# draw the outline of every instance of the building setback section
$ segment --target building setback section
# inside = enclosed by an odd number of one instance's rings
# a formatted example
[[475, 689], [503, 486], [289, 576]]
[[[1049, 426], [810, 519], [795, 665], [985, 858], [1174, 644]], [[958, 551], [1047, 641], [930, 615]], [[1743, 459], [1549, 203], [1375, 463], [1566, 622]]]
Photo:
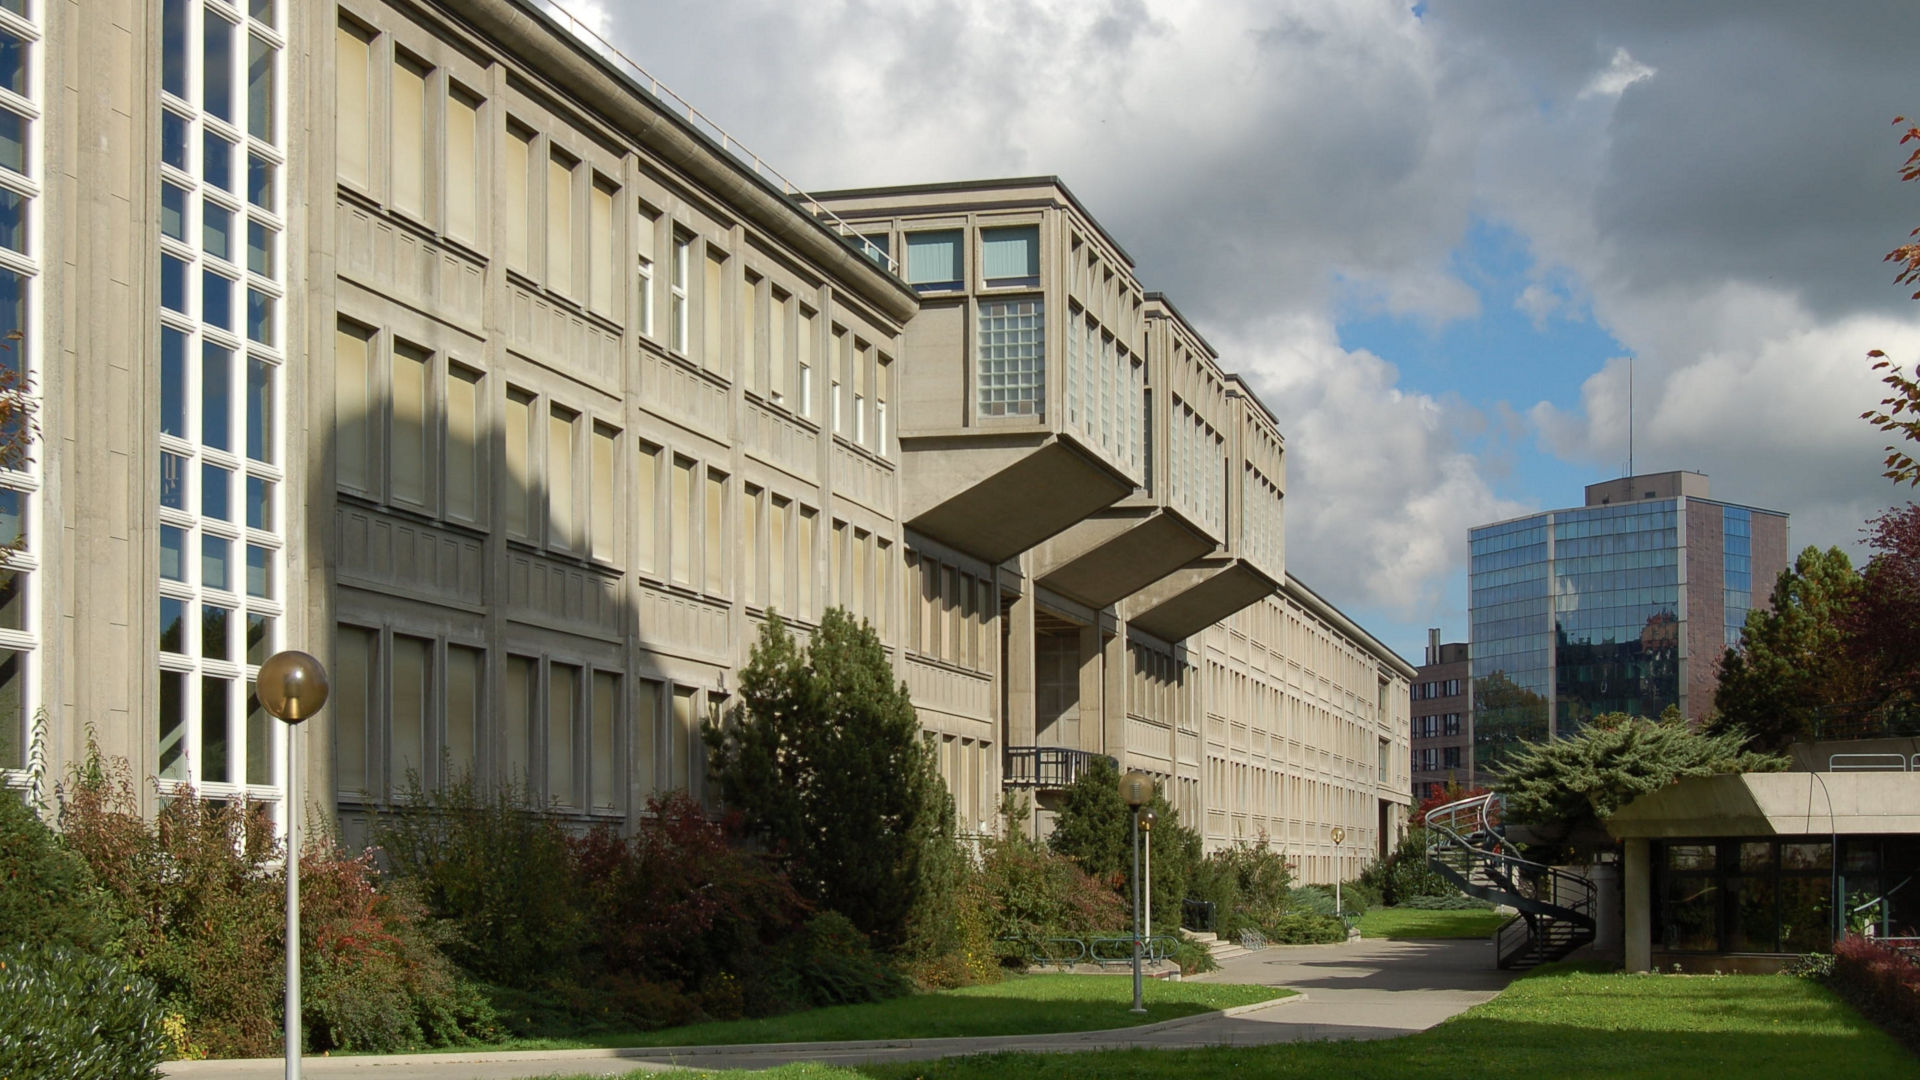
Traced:
[[[35, 201], [38, 244], [0, 250], [0, 293], [45, 400], [37, 462], [0, 480], [0, 518], [25, 532], [15, 603], [0, 620], [0, 770], [23, 783], [33, 713], [44, 707], [50, 769], [80, 760], [88, 731], [160, 786], [281, 805], [289, 746], [249, 693], [258, 663], [281, 647], [317, 652], [334, 676], [331, 706], [299, 731], [297, 765], [350, 841], [409, 788], [471, 775], [519, 782], [571, 825], [632, 828], [656, 792], [706, 788], [699, 724], [727, 707], [760, 623], [776, 610], [804, 635], [831, 604], [872, 622], [914, 699], [967, 832], [995, 830], [1003, 791], [1035, 799], [1044, 826], [1074, 763], [1102, 753], [1155, 774], [1211, 847], [1271, 837], [1313, 881], [1349, 876], [1405, 826], [1409, 666], [1283, 570], [1284, 442], [1270, 413], [1168, 300], [1143, 290], [1124, 251], [1056, 179], [1034, 178], [843, 194], [803, 205], [697, 129], [637, 79], [519, 0], [413, 4], [102, 0], [1, 21], [41, 62], [23, 99], [0, 101], [29, 124], [23, 157], [0, 160], [0, 186]], [[80, 73], [73, 58], [127, 53], [131, 62]], [[38, 88], [86, 82], [90, 96], [45, 98]], [[899, 273], [860, 254], [879, 243]], [[80, 657], [130, 657], [106, 672]]]

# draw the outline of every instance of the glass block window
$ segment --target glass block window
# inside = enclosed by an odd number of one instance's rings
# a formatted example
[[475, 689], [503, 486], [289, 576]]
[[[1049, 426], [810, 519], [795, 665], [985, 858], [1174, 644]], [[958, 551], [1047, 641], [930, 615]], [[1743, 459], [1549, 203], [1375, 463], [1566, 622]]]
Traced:
[[1044, 416], [1045, 365], [1044, 342], [1044, 315], [1042, 298], [983, 301], [979, 306], [979, 360], [978, 365], [979, 409], [982, 416]]
[[[33, 204], [41, 195], [43, 185], [41, 27], [36, 17], [45, 5], [0, 2], [0, 392], [17, 407], [12, 424], [25, 426], [27, 414], [38, 414], [40, 370], [36, 340], [40, 319], [39, 238], [33, 230]], [[25, 782], [25, 768], [31, 756], [31, 715], [38, 702], [39, 556], [37, 518], [41, 471], [37, 449], [0, 458], [0, 787]], [[23, 433], [23, 427], [8, 426], [0, 436], [9, 445]]]
[[158, 761], [162, 784], [194, 785], [206, 794], [278, 801], [284, 737], [251, 692], [257, 666], [279, 647], [284, 616], [284, 457], [281, 446], [284, 292], [278, 174], [285, 166], [282, 120], [285, 40], [272, 2], [250, 3], [241, 18], [230, 5], [203, 0], [163, 0], [159, 33], [162, 57], [159, 244], [161, 248], [159, 496]]

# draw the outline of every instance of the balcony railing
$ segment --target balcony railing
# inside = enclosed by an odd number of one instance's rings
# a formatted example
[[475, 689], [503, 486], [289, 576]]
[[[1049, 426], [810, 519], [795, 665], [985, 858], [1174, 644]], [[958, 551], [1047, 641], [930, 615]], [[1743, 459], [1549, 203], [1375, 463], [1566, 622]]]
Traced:
[[1117, 767], [1117, 761], [1109, 755], [1096, 752], [1059, 747], [1027, 746], [1021, 747], [1009, 746], [1006, 750], [1003, 786], [1010, 788], [1032, 788], [1058, 790], [1070, 787], [1101, 758]]

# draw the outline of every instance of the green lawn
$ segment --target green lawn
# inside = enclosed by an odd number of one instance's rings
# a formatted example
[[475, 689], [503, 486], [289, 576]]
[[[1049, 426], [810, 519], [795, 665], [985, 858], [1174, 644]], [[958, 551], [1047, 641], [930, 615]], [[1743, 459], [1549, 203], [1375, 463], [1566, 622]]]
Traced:
[[1149, 980], [1143, 986], [1146, 1016], [1131, 1014], [1132, 981], [1121, 975], [1040, 974], [1013, 977], [1001, 983], [905, 997], [871, 1004], [822, 1008], [770, 1018], [706, 1023], [623, 1035], [510, 1040], [498, 1045], [508, 1049], [559, 1049], [597, 1047], [678, 1046], [1060, 1033], [1133, 1026], [1290, 996], [1295, 992], [1271, 987]]
[[1138, 1050], [1052, 1055], [1006, 1054], [846, 1069], [804, 1064], [761, 1072], [689, 1072], [689, 1080], [978, 1080], [1017, 1077], [1021, 1080], [1206, 1080], [1235, 1075], [1322, 1080], [1331, 1076], [1369, 1080], [1537, 1080], [1544, 1076], [1616, 1077], [1640, 1080], [1707, 1080], [1720, 1077], [1813, 1078], [1820, 1080], [1885, 1080], [1920, 1076], [1920, 1062], [1821, 986], [1781, 976], [1680, 976], [1597, 974], [1559, 967], [1517, 981], [1502, 996], [1426, 1032], [1400, 1039], [1177, 1051]]
[[1447, 911], [1404, 908], [1375, 908], [1367, 911], [1357, 923], [1364, 938], [1407, 939], [1468, 938], [1487, 937], [1510, 917], [1485, 909]]

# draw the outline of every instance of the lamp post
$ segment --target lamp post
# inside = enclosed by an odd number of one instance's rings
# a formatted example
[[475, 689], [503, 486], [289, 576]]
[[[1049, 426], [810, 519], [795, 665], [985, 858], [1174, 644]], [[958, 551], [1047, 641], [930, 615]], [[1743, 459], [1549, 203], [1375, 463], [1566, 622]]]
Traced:
[[328, 699], [329, 687], [326, 671], [317, 659], [305, 652], [290, 650], [273, 654], [261, 666], [256, 677], [255, 694], [266, 711], [288, 725], [286, 768], [287, 772], [286, 927], [285, 1055], [287, 1080], [301, 1080], [301, 1012], [298, 903], [300, 842], [299, 825], [301, 810], [295, 734], [298, 725], [318, 712]]
[[1151, 943], [1154, 934], [1152, 917], [1151, 830], [1157, 822], [1157, 814], [1151, 809], [1144, 809], [1139, 815], [1142, 834], [1143, 864], [1143, 919], [1149, 957], [1151, 956]]
[[1342, 917], [1344, 912], [1341, 889], [1341, 878], [1343, 870], [1338, 849], [1343, 842], [1345, 835], [1344, 827], [1335, 824], [1330, 831], [1330, 837], [1336, 849], [1335, 861], [1336, 907], [1336, 917]]
[[1119, 779], [1120, 796], [1132, 811], [1134, 940], [1132, 953], [1133, 973], [1133, 1002], [1130, 1012], [1137, 1014], [1146, 1014], [1142, 994], [1141, 945], [1141, 853], [1140, 849], [1141, 811], [1151, 800], [1154, 787], [1152, 778], [1143, 772], [1131, 771]]

